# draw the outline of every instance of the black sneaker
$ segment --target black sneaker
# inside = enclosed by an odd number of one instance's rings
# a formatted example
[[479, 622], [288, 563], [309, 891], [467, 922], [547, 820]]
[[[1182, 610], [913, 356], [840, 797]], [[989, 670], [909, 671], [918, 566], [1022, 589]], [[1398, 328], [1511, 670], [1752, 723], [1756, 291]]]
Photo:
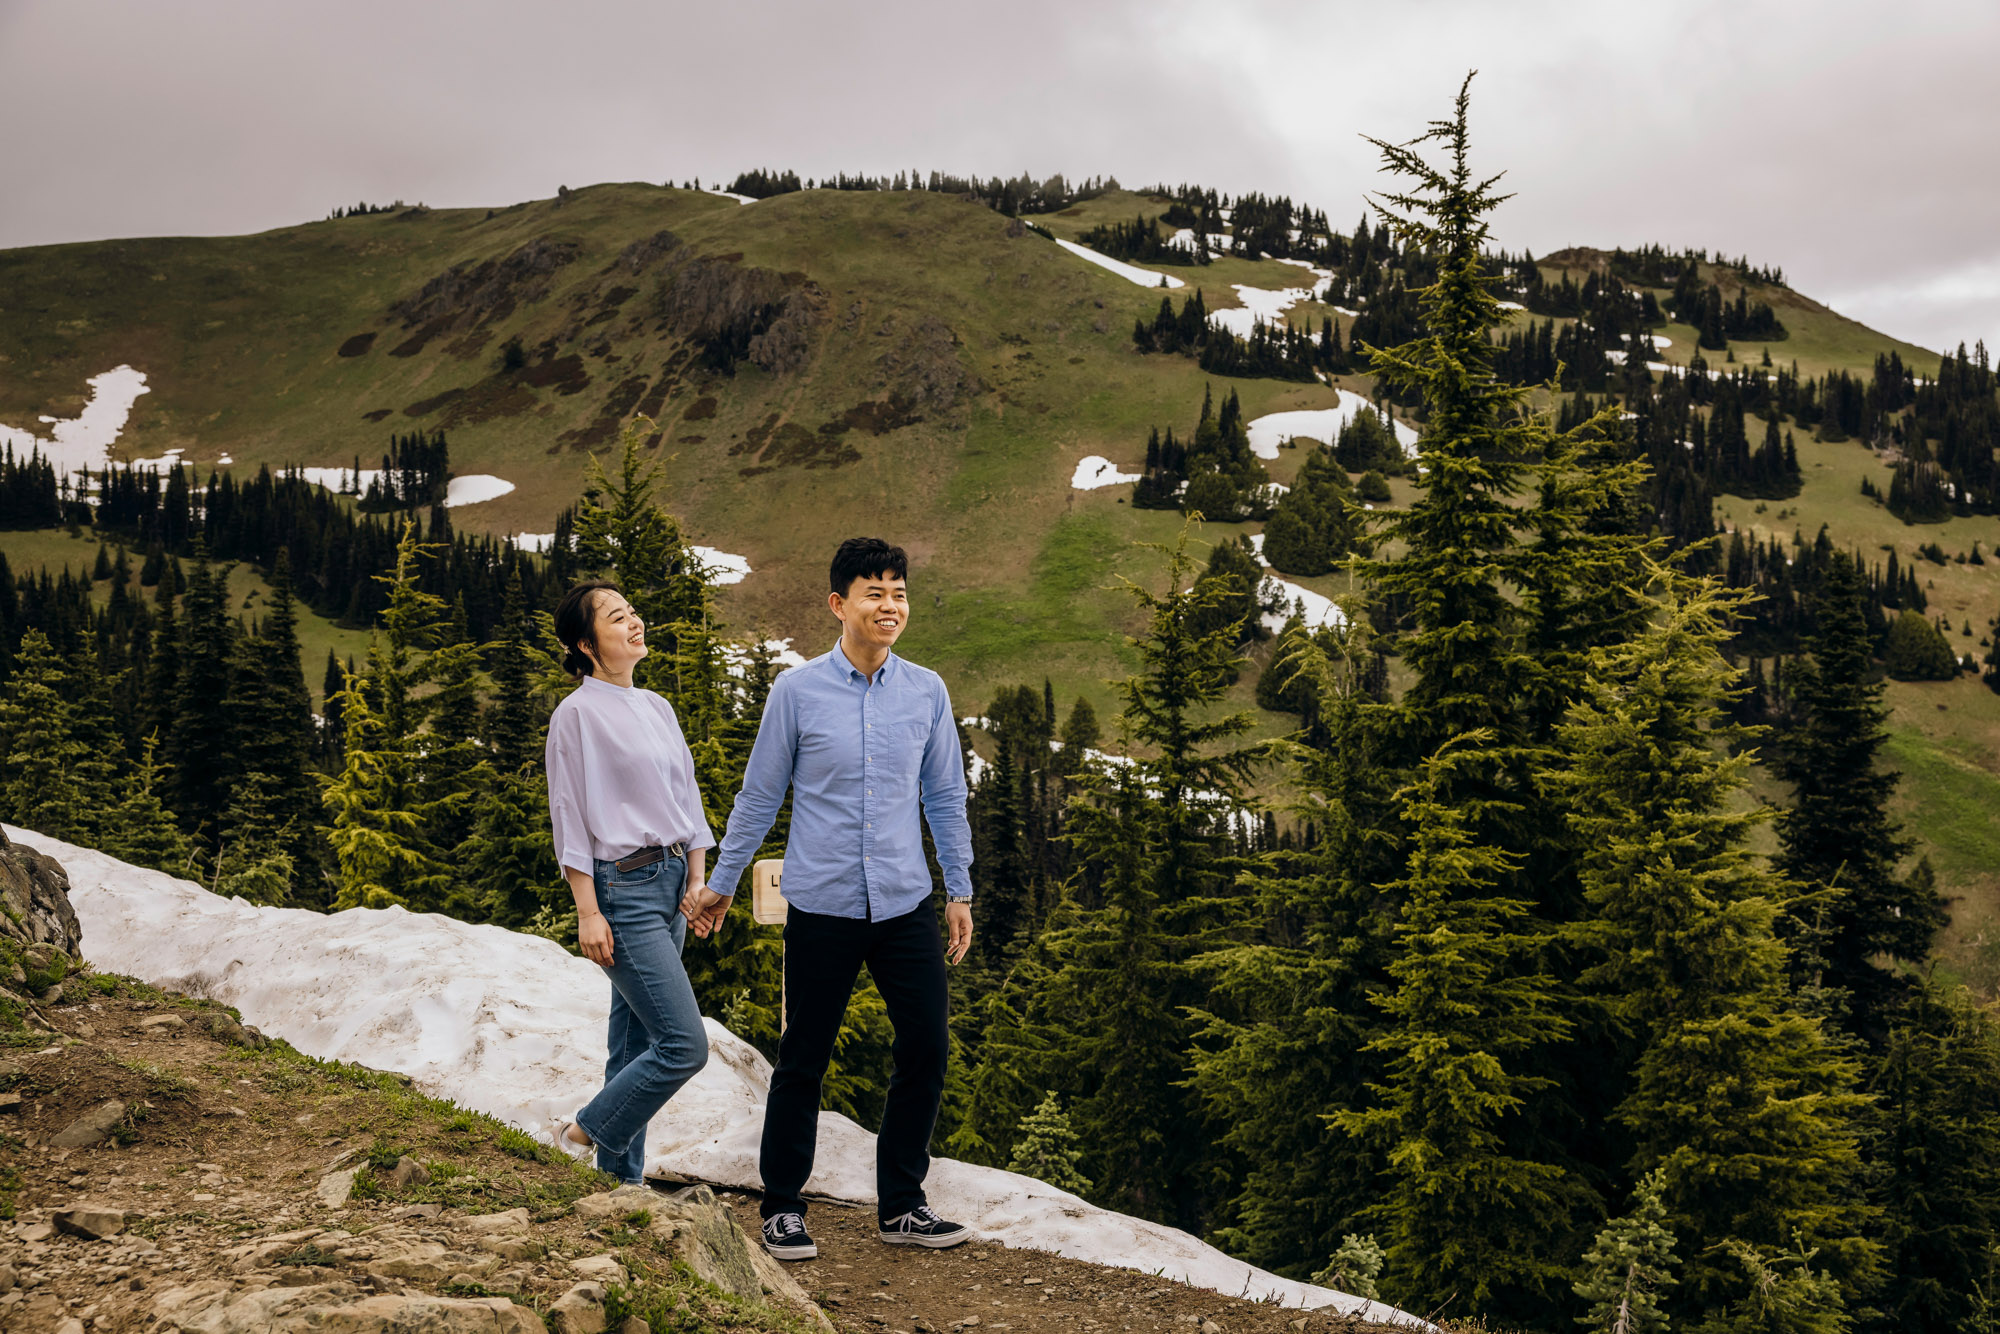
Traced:
[[970, 1231], [962, 1225], [941, 1219], [927, 1204], [893, 1219], [882, 1221], [879, 1226], [879, 1239], [888, 1244], [914, 1245], [932, 1248], [946, 1248], [958, 1245], [971, 1237]]
[[796, 1213], [784, 1213], [764, 1220], [762, 1228], [762, 1243], [765, 1250], [775, 1258], [785, 1261], [809, 1260], [817, 1257], [817, 1247], [805, 1228], [802, 1215]]

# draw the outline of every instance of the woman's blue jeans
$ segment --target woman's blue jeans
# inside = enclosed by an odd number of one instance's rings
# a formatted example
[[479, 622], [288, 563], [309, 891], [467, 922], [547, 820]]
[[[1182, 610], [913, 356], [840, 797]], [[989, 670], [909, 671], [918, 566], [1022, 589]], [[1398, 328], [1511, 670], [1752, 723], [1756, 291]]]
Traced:
[[610, 861], [594, 861], [594, 890], [613, 937], [613, 965], [604, 970], [612, 984], [605, 1086], [578, 1114], [578, 1125], [597, 1145], [597, 1167], [629, 1184], [643, 1184], [646, 1129], [653, 1115], [706, 1064], [708, 1048], [699, 1010], [681, 958], [687, 923], [679, 910], [688, 872], [684, 858], [671, 855], [649, 866], [621, 874]]

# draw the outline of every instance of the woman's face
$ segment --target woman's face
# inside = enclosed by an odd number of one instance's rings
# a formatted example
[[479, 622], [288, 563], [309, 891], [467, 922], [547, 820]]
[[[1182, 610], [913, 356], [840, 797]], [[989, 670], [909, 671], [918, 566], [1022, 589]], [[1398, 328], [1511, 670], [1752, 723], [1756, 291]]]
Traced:
[[593, 623], [596, 652], [588, 641], [579, 646], [597, 663], [601, 675], [624, 677], [648, 652], [643, 621], [622, 595], [609, 590], [599, 591], [593, 600]]

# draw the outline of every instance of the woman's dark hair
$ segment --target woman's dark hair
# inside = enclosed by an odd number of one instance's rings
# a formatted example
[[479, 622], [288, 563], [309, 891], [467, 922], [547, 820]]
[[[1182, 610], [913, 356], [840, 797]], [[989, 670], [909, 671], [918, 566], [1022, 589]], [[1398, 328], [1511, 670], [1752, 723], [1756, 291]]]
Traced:
[[557, 638], [566, 650], [562, 668], [575, 680], [594, 674], [594, 664], [580, 646], [587, 644], [592, 652], [598, 651], [595, 628], [596, 595], [602, 591], [621, 592], [615, 584], [605, 580], [590, 580], [574, 584], [564, 595], [555, 611], [554, 622]]
[[841, 544], [832, 561], [830, 573], [831, 591], [845, 597], [854, 580], [871, 576], [887, 575], [900, 580], [907, 580], [907, 556], [903, 549], [878, 538], [849, 538]]

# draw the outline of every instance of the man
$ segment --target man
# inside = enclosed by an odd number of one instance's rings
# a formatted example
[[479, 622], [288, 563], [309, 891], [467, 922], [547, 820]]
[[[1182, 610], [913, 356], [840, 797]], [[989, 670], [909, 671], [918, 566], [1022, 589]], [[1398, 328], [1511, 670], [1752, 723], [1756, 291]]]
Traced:
[[[822, 1080], [860, 967], [867, 965], [894, 1027], [894, 1066], [877, 1143], [879, 1237], [886, 1243], [948, 1248], [970, 1234], [929, 1209], [923, 1189], [948, 1056], [946, 963], [962, 960], [971, 941], [971, 851], [962, 756], [954, 714], [941, 677], [890, 652], [909, 619], [906, 554], [881, 539], [844, 541], [831, 563], [829, 605], [842, 630], [833, 650], [776, 678], [707, 890], [691, 896], [685, 908], [697, 936], [710, 936], [728, 910], [739, 878], [754, 857], [791, 788], [793, 803], [782, 890], [787, 902], [785, 979], [788, 1019], [769, 1093], [760, 1151], [764, 1247], [779, 1260], [810, 1260], [818, 1249], [805, 1228], [803, 1192], [813, 1164]], [[948, 944], [941, 942], [930, 900], [932, 886], [918, 817], [929, 824], [946, 887]]]

